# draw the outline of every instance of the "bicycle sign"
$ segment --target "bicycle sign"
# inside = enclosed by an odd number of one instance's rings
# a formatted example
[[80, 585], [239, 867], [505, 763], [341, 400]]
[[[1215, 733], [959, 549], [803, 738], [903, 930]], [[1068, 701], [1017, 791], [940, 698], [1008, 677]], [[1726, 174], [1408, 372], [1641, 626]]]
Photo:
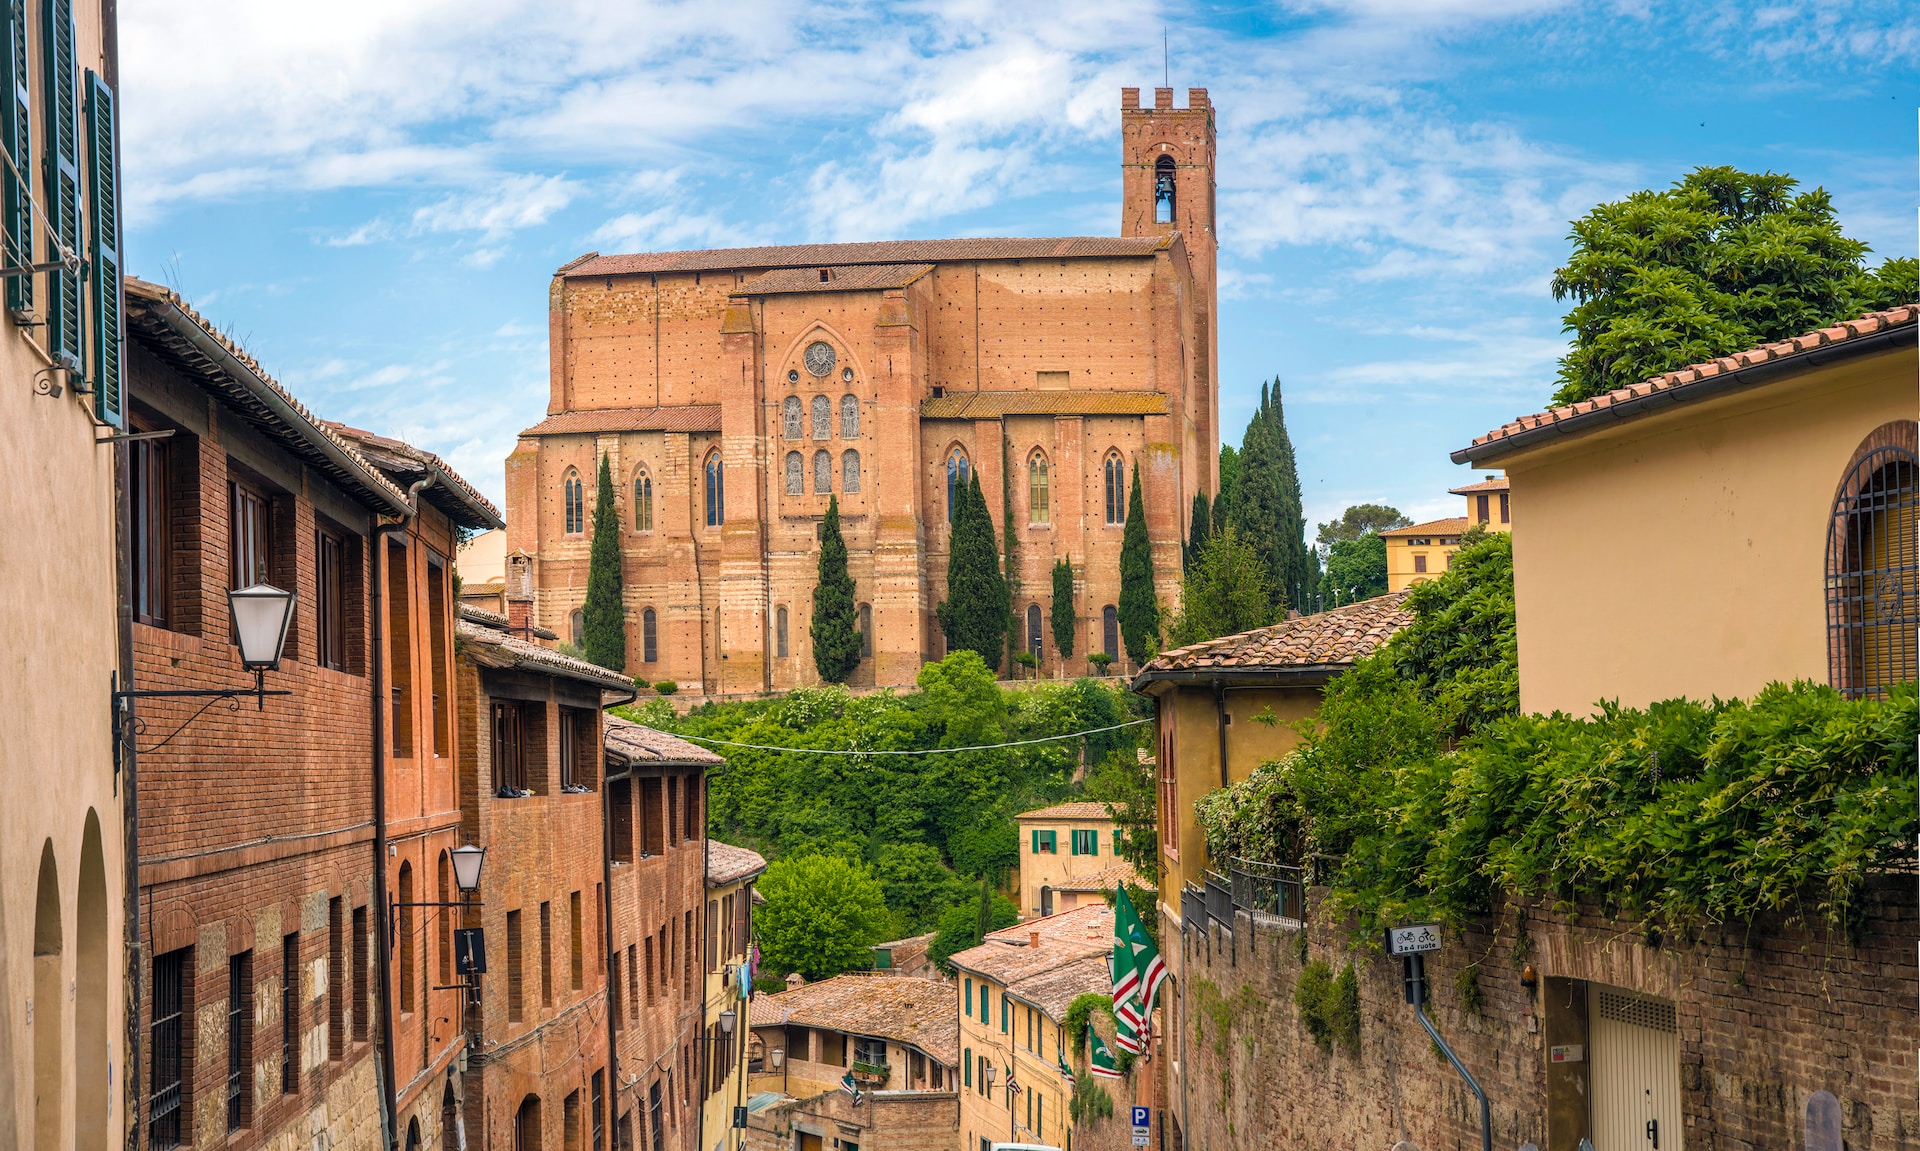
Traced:
[[1389, 928], [1386, 933], [1387, 952], [1393, 956], [1405, 956], [1437, 951], [1441, 946], [1441, 932], [1438, 924], [1427, 923], [1400, 926]]

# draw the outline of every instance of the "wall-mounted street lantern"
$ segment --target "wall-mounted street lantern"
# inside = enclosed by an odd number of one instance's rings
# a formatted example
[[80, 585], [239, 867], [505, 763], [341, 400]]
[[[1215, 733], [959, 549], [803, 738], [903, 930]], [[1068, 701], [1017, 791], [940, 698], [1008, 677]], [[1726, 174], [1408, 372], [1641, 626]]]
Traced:
[[481, 871], [487, 849], [469, 843], [450, 852], [456, 885], [464, 896], [471, 896], [479, 887]]
[[730, 1009], [720, 1012], [718, 1019], [723, 1036], [730, 1036], [734, 1033], [737, 1017], [737, 1013]]
[[264, 689], [264, 673], [276, 669], [283, 653], [298, 593], [263, 583], [228, 592], [235, 637], [240, 650], [243, 667], [255, 674], [256, 682], [252, 688], [152, 690], [119, 690], [116, 673], [111, 694], [116, 772], [119, 766], [119, 754], [139, 729], [132, 700], [146, 698], [202, 698], [213, 700], [255, 696], [258, 710], [264, 710], [264, 697], [291, 695], [291, 691]]
[[[456, 884], [461, 896], [459, 901], [422, 901], [398, 902], [389, 897], [389, 961], [396, 941], [395, 922], [398, 907], [460, 908], [464, 911], [483, 905], [473, 899], [479, 887], [486, 848], [469, 843], [449, 852]], [[435, 985], [433, 989], [457, 989], [467, 991], [472, 1002], [478, 1003], [478, 976], [486, 972], [484, 928], [459, 928], [454, 932], [455, 952], [455, 972], [463, 982], [447, 985]]]

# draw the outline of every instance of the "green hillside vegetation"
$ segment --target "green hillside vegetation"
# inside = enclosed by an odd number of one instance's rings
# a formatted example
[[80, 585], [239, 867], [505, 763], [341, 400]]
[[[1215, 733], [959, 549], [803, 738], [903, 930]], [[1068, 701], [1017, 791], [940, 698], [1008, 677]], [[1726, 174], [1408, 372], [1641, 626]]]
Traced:
[[887, 912], [866, 943], [937, 931], [950, 907], [978, 905], [980, 877], [1000, 886], [1018, 861], [1017, 812], [1080, 797], [1079, 767], [1101, 763], [1113, 750], [1140, 747], [1150, 724], [1085, 738], [1007, 749], [918, 756], [809, 755], [807, 750], [917, 750], [978, 747], [1109, 726], [1146, 715], [1145, 702], [1093, 679], [1003, 689], [978, 654], [964, 649], [922, 669], [915, 691], [855, 695], [841, 686], [799, 689], [777, 699], [704, 705], [679, 718], [663, 700], [616, 710], [634, 720], [677, 733], [785, 749], [793, 752], [715, 746], [729, 762], [710, 777], [709, 831], [718, 838], [758, 850], [772, 860], [818, 853], [847, 859], [879, 885]]

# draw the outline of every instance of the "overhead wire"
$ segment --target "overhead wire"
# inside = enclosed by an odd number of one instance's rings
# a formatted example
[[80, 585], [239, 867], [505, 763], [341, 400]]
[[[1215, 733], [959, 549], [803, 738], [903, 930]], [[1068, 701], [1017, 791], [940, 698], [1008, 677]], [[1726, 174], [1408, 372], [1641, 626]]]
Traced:
[[675, 733], [680, 738], [690, 741], [745, 749], [815, 755], [862, 756], [917, 756], [1006, 749], [1074, 739], [1151, 723], [1153, 719], [1139, 719], [1113, 725], [1065, 734], [995, 744], [950, 748], [932, 748], [920, 750], [881, 749], [871, 750], [847, 749], [816, 749], [800, 747], [753, 744], [695, 735]]

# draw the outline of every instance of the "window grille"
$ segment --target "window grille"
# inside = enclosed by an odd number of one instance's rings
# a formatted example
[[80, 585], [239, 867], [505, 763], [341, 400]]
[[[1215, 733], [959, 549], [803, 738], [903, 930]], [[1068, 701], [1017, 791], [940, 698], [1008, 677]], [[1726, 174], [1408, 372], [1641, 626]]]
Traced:
[[861, 457], [857, 450], [846, 450], [842, 456], [842, 486], [845, 493], [856, 494], [861, 492], [862, 484]]
[[783, 430], [783, 437], [791, 440], [803, 438], [804, 432], [803, 426], [804, 412], [801, 400], [796, 396], [785, 397], [782, 408]]
[[827, 440], [831, 438], [832, 412], [832, 402], [824, 395], [815, 395], [811, 403], [811, 438], [815, 440]]
[[841, 397], [840, 405], [841, 423], [841, 435], [843, 439], [854, 439], [860, 436], [860, 415], [858, 399], [850, 393]]
[[149, 1146], [157, 1150], [179, 1146], [186, 1128], [183, 1119], [185, 1085], [190, 1069], [185, 1041], [186, 979], [190, 967], [191, 949], [181, 949], [159, 956], [154, 959], [151, 1031], [151, 1068], [152, 1090], [149, 1101]]
[[283, 1049], [282, 1053], [281, 1084], [282, 1094], [297, 1094], [299, 1089], [300, 1059], [300, 940], [297, 932], [283, 936], [281, 1004]]
[[1031, 524], [1050, 524], [1050, 467], [1047, 458], [1042, 454], [1036, 452], [1029, 460], [1028, 488], [1029, 520]]
[[804, 461], [800, 451], [789, 451], [785, 458], [785, 494], [795, 496], [804, 494], [805, 486]]
[[235, 1131], [247, 1126], [250, 1098], [248, 1072], [251, 1068], [250, 1044], [252, 1015], [251, 990], [251, 950], [229, 957], [228, 1058], [226, 1091], [227, 1131]]
[[1916, 628], [1920, 626], [1920, 544], [1916, 540], [1916, 516], [1920, 514], [1920, 471], [1912, 448], [1896, 444], [1870, 449], [1850, 470], [1837, 497], [1829, 527], [1826, 591], [1831, 683], [1848, 698], [1884, 697], [1888, 686], [1917, 678]]
[[824, 450], [815, 451], [813, 459], [813, 489], [815, 494], [829, 494], [832, 490], [832, 466], [830, 453]]

